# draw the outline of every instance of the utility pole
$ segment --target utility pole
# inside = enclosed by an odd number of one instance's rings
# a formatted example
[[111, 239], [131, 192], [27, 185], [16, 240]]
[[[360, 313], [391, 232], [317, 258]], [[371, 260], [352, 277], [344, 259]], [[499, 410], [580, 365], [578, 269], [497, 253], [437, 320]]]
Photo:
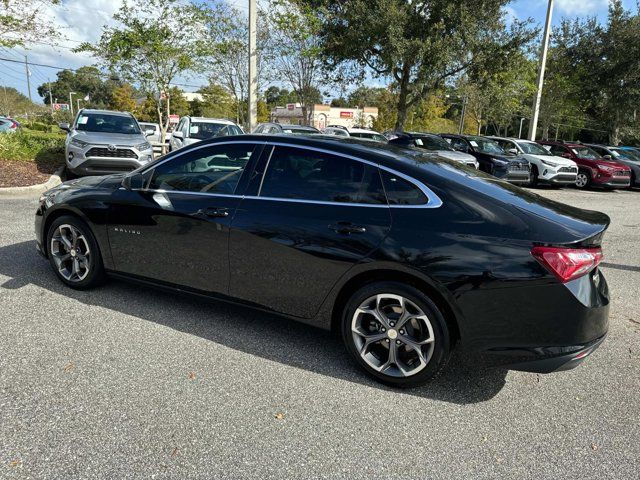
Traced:
[[28, 96], [30, 101], [32, 101], [31, 91], [30, 80], [30, 73], [28, 65], [28, 58], [26, 54], [25, 57], [25, 70], [27, 82], [28, 90]]
[[537, 80], [537, 89], [534, 101], [531, 119], [529, 126], [528, 139], [535, 142], [536, 137], [537, 127], [543, 86], [549, 42], [552, 15], [554, 0], [549, 0], [543, 37], [542, 50], [539, 63], [539, 68]]
[[523, 121], [527, 118], [523, 117], [520, 120], [520, 124], [519, 128], [518, 139], [521, 139], [522, 137]]
[[257, 13], [256, 0], [249, 0], [249, 37], [248, 41], [249, 55], [249, 82], [248, 97], [249, 129], [251, 133], [257, 125], [257, 56], [256, 47], [257, 25]]
[[50, 79], [48, 79], [47, 85], [48, 89], [50, 104], [52, 114], [54, 113], [53, 98], [52, 100], [51, 84]]
[[73, 106], [72, 95], [76, 93], [77, 92], [69, 92], [69, 104], [71, 116], [73, 119], [74, 113]]

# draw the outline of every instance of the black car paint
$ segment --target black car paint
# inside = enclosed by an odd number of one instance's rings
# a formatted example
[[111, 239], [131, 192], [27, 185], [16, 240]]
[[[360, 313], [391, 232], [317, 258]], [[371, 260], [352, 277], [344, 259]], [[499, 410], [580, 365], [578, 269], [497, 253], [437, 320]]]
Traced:
[[[513, 155], [494, 153], [486, 153], [473, 146], [470, 141], [473, 137], [464, 135], [448, 134], [441, 134], [440, 136], [445, 139], [463, 141], [467, 148], [459, 150], [465, 153], [472, 155], [476, 158], [479, 164], [479, 169], [496, 177], [518, 184], [528, 183], [530, 180], [530, 165], [528, 161], [521, 157]], [[511, 167], [515, 167], [519, 169], [527, 169], [526, 175], [519, 172], [515, 174], [509, 171]], [[497, 159], [508, 164], [504, 165], [495, 161]]]
[[[603, 337], [607, 331], [609, 299], [606, 281], [599, 270], [562, 285], [529, 254], [533, 245], [598, 246], [610, 220], [605, 214], [573, 208], [541, 197], [483, 173], [458, 168], [453, 162], [391, 146], [366, 143], [351, 139], [250, 135], [234, 138], [263, 145], [273, 142], [328, 150], [390, 168], [425, 184], [443, 201], [439, 208], [372, 208], [343, 205], [320, 205], [265, 200], [255, 197], [264, 165], [264, 151], [248, 166], [235, 196], [189, 195], [173, 192], [166, 193], [176, 208], [172, 211], [159, 211], [153, 192], [127, 190], [121, 187], [123, 175], [82, 178], [48, 192], [36, 215], [37, 242], [41, 253], [47, 227], [56, 215], [70, 211], [88, 222], [96, 236], [107, 272], [207, 296], [245, 303], [327, 329], [335, 323], [335, 307], [354, 286], [371, 279], [398, 279], [420, 286], [443, 308], [462, 348], [509, 355], [509, 362], [567, 356]], [[367, 224], [367, 235], [343, 235], [328, 226], [342, 221]], [[228, 216], [194, 220], [191, 214], [205, 208], [228, 208]], [[235, 139], [229, 137], [199, 143], [168, 155], [151, 165], [196, 148]], [[526, 369], [535, 369], [536, 363], [528, 363]]]

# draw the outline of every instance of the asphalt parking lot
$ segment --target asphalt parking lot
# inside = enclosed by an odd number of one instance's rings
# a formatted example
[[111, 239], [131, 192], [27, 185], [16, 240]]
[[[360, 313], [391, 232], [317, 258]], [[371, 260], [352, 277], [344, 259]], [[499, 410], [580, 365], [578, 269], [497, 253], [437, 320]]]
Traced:
[[33, 228], [34, 198], [0, 198], [0, 478], [352, 478], [638, 478], [640, 459], [640, 192], [587, 192], [568, 190], [537, 190], [541, 194], [575, 206], [600, 210], [612, 216], [612, 224], [605, 239], [605, 274], [613, 294], [608, 340], [578, 369], [549, 376], [476, 366], [473, 357], [456, 355], [447, 374], [425, 388], [406, 391], [393, 390], [374, 383], [352, 365], [338, 340], [325, 332], [240, 307], [202, 302], [114, 281], [95, 291], [77, 292], [64, 287], [35, 250]]

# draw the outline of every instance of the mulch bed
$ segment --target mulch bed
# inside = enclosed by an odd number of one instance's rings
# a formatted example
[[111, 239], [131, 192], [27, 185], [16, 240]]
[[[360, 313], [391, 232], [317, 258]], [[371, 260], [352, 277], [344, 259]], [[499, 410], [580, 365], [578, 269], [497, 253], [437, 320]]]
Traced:
[[59, 166], [56, 164], [40, 164], [30, 161], [17, 161], [0, 159], [0, 188], [5, 187], [29, 186], [39, 184], [46, 182]]

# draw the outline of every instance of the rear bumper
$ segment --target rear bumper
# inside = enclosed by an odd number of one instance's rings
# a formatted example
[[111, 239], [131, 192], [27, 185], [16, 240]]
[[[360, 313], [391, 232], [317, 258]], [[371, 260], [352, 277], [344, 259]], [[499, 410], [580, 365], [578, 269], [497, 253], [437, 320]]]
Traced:
[[[520, 353], [524, 356], [532, 358], [514, 363], [507, 363], [506, 366], [510, 369], [538, 373], [549, 373], [573, 369], [580, 365], [583, 361], [601, 345], [607, 334], [584, 344], [564, 347], [541, 347]], [[510, 353], [518, 355], [515, 351]]]

